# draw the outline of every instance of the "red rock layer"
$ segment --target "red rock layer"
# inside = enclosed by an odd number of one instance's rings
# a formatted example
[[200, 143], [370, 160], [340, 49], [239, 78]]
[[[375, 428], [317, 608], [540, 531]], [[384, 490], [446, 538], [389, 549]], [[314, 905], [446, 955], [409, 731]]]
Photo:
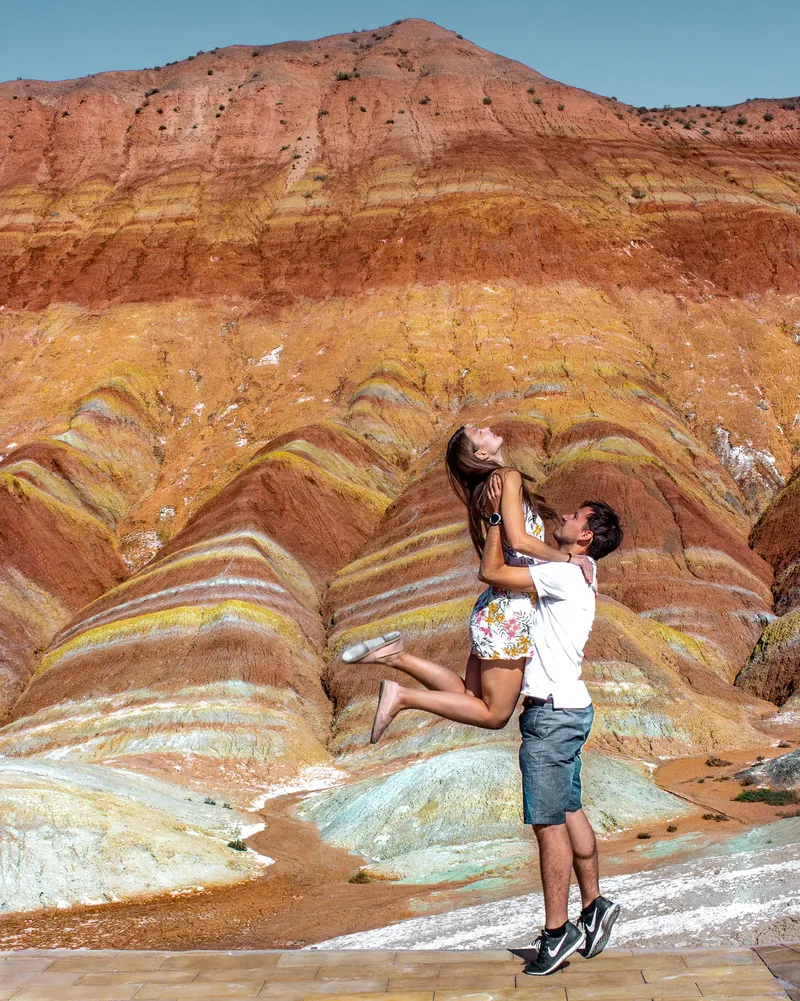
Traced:
[[616, 101], [560, 84], [425, 21], [406, 20], [390, 28], [256, 49], [235, 46], [150, 71], [105, 74], [58, 84], [21, 81], [0, 86], [0, 301], [39, 309], [53, 300], [99, 303], [190, 297], [245, 296], [280, 305], [300, 296], [352, 295], [372, 286], [509, 278], [536, 285], [571, 278], [613, 289], [619, 284], [682, 293], [687, 275], [729, 294], [798, 289], [796, 190], [800, 120], [791, 102], [761, 101], [724, 109], [697, 108], [646, 115]]

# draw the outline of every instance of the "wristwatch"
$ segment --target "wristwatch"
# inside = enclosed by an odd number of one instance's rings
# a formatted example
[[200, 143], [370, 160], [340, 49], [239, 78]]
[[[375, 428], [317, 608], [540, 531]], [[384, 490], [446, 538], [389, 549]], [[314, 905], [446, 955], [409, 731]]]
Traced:
[[487, 519], [488, 524], [491, 526], [499, 526], [502, 522], [502, 517], [500, 512], [493, 512]]

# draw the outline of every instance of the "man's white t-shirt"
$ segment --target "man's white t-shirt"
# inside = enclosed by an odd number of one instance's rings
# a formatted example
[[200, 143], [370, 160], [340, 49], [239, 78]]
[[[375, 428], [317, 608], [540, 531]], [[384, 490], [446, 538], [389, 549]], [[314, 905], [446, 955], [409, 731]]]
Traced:
[[587, 584], [580, 568], [566, 563], [545, 562], [528, 568], [536, 588], [538, 600], [533, 603], [532, 654], [525, 664], [522, 695], [546, 699], [552, 695], [554, 708], [587, 708], [592, 702], [581, 676], [583, 652], [594, 621], [596, 601], [595, 590]]

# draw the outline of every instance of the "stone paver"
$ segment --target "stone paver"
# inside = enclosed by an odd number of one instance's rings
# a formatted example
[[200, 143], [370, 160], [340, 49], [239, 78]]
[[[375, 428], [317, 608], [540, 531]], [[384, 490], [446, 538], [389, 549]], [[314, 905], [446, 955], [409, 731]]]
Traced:
[[663, 950], [608, 950], [591, 962], [576, 957], [548, 978], [533, 978], [522, 973], [526, 951], [471, 950], [467, 951], [404, 950], [396, 951], [329, 950], [220, 952], [166, 952], [38, 950], [0, 954], [0, 1001], [221, 1001], [228, 998], [272, 998], [278, 1001], [489, 1001], [775, 1001], [800, 1001], [800, 946], [782, 945], [749, 949]]

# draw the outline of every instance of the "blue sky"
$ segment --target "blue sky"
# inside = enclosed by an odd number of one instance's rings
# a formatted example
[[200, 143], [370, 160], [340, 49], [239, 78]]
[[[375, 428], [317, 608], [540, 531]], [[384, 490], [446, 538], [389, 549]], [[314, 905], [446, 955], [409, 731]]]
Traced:
[[492, 0], [491, 4], [450, 0], [310, 0], [280, 4], [263, 0], [15, 0], [4, 5], [0, 25], [0, 78], [64, 79], [112, 69], [133, 69], [162, 64], [204, 50], [233, 44], [260, 45], [380, 26], [402, 17], [422, 17], [459, 32], [479, 45], [518, 60], [555, 79], [636, 105], [731, 104], [753, 97], [788, 97], [800, 94], [800, 71], [796, 52], [800, 30], [800, 0], [658, 0], [528, 0]]

